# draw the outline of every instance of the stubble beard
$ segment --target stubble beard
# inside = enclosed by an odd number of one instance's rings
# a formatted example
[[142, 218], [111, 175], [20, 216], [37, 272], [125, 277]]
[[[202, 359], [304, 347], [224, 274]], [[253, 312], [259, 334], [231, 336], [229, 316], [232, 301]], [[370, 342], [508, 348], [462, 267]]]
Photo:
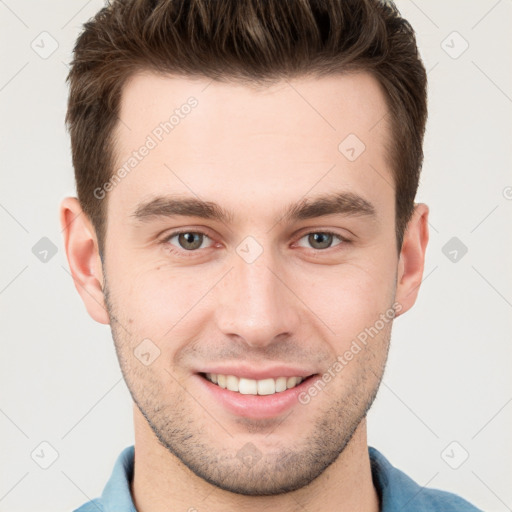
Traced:
[[[170, 392], [147, 367], [143, 368], [133, 355], [133, 349], [138, 343], [119, 325], [116, 307], [113, 303], [105, 280], [104, 287], [105, 299], [111, 322], [111, 329], [117, 355], [123, 376], [133, 400], [155, 435], [157, 442], [200, 478], [217, 487], [233, 493], [248, 496], [269, 496], [283, 494], [305, 487], [322, 474], [343, 453], [374, 401], [382, 379], [389, 346], [391, 327], [382, 333], [386, 347], [384, 357], [361, 362], [362, 371], [350, 386], [344, 388], [316, 417], [311, 425], [305, 425], [304, 431], [307, 435], [286, 444], [281, 441], [268, 446], [266, 435], [260, 435], [261, 425], [254, 421], [252, 430], [264, 443], [252, 442], [260, 456], [253, 464], [245, 464], [243, 456], [244, 444], [236, 441], [226, 428], [209, 416], [206, 404], [201, 404], [201, 397], [194, 397], [181, 385], [176, 384], [173, 396], [169, 400]], [[287, 419], [276, 419], [275, 424], [267, 422], [264, 429], [279, 434], [280, 422], [286, 424], [289, 420], [293, 421], [294, 408]], [[193, 410], [203, 412], [202, 418], [194, 417]], [[214, 424], [215, 435], [208, 435], [212, 430], [210, 423]], [[217, 446], [219, 438], [225, 438], [224, 444]], [[251, 429], [251, 422], [246, 420], [248, 433]], [[310, 405], [295, 405], [306, 408]], [[343, 378], [343, 371], [338, 378]]]

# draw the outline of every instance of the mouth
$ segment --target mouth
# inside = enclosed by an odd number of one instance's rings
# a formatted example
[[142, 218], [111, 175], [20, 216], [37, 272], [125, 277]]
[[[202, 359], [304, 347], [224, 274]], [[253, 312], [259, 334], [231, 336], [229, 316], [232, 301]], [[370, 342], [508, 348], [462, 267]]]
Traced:
[[239, 375], [232, 375], [236, 372], [227, 371], [220, 373], [221, 369], [212, 368], [195, 374], [201, 389], [200, 393], [205, 395], [206, 399], [234, 417], [250, 419], [256, 421], [264, 419], [277, 418], [284, 414], [292, 408], [300, 404], [299, 395], [318, 378], [319, 373], [309, 373], [303, 370], [286, 367], [262, 370], [238, 367]]
[[289, 377], [283, 376], [275, 378], [256, 379], [252, 379], [230, 375], [211, 373], [199, 373], [203, 378], [223, 389], [244, 395], [272, 395], [281, 393], [294, 388], [313, 375], [304, 377], [300, 376], [291, 376]]

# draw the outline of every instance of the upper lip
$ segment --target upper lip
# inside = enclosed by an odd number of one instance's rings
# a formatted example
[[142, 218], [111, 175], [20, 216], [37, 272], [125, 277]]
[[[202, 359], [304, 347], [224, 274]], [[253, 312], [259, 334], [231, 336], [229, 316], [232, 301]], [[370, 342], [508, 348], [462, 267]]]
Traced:
[[260, 380], [271, 378], [276, 379], [280, 377], [301, 377], [304, 379], [316, 373], [315, 371], [311, 371], [300, 367], [280, 366], [276, 366], [264, 368], [257, 368], [253, 366], [249, 366], [242, 364], [236, 364], [238, 365], [224, 366], [212, 366], [201, 369], [199, 373], [208, 373], [226, 375], [232, 375], [241, 378]]

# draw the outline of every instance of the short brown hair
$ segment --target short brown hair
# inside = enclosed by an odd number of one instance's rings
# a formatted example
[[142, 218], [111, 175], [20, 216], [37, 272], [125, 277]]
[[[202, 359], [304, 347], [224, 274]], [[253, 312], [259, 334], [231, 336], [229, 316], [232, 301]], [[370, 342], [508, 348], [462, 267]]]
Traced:
[[387, 157], [394, 174], [397, 248], [401, 249], [404, 231], [412, 215], [423, 158], [423, 139], [427, 115], [427, 82], [425, 69], [419, 56], [413, 29], [390, 1], [376, 0], [113, 0], [87, 22], [74, 47], [74, 56], [68, 77], [70, 88], [66, 121], [70, 134], [78, 197], [83, 210], [93, 223], [102, 253], [106, 228], [106, 199], [98, 199], [93, 191], [108, 181], [114, 171], [115, 157], [113, 132], [118, 119], [122, 89], [128, 78], [138, 71], [146, 70], [180, 76], [201, 76], [223, 81], [261, 84], [301, 76], [318, 76], [355, 71], [367, 71], [378, 80], [385, 94], [389, 111], [390, 141]]

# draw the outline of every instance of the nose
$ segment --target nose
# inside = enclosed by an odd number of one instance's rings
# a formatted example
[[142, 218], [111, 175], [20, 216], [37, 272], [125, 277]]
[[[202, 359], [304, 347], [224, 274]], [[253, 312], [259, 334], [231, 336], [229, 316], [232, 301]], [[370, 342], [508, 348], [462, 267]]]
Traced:
[[234, 267], [219, 284], [219, 306], [216, 311], [217, 326], [224, 335], [242, 340], [246, 345], [256, 348], [264, 348], [285, 336], [296, 336], [301, 317], [300, 307], [301, 303], [290, 284], [290, 277], [283, 262], [269, 250], [263, 252], [254, 262], [247, 262], [237, 254], [233, 254], [232, 262]]

